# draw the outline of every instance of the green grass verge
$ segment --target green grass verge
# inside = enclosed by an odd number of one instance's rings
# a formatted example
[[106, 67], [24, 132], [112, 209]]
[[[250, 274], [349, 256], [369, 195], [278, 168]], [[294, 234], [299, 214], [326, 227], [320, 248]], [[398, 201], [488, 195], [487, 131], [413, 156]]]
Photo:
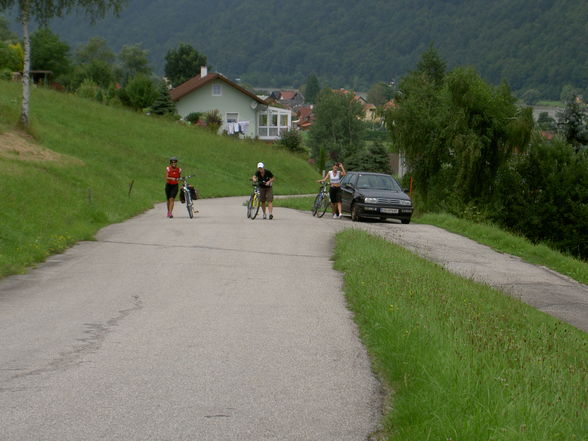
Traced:
[[[121, 221], [152, 207], [154, 203], [164, 202], [164, 170], [170, 155], [178, 156], [184, 172], [196, 175], [192, 182], [204, 197], [248, 195], [251, 189], [249, 182], [257, 162], [264, 161], [277, 178], [274, 190], [276, 194], [304, 194], [314, 192], [319, 175], [302, 156], [293, 155], [285, 149], [257, 142], [237, 140], [213, 134], [203, 129], [184, 126], [179, 123], [140, 114], [40, 88], [32, 88], [30, 145], [37, 149], [33, 153], [25, 151], [27, 146], [0, 146], [0, 261], [0, 277], [25, 271], [27, 267], [81, 240], [91, 240], [98, 229], [108, 224]], [[20, 84], [0, 80], [0, 134], [14, 134], [20, 107]]]
[[305, 196], [301, 197], [284, 198], [274, 199], [273, 204], [274, 206], [288, 208], [305, 211], [311, 211], [314, 202], [315, 196]]
[[393, 392], [390, 410], [384, 419], [384, 432], [389, 440], [416, 441], [434, 440], [475, 441], [567, 441], [588, 439], [588, 335], [497, 291], [451, 274], [440, 267], [382, 239], [357, 230], [347, 230], [336, 236], [335, 268], [343, 272], [347, 299], [376, 371]]
[[494, 225], [475, 223], [448, 214], [428, 213], [412, 220], [419, 223], [431, 224], [464, 236], [490, 247], [497, 251], [517, 256], [530, 263], [542, 265], [574, 279], [588, 285], [588, 263], [570, 256], [565, 255], [543, 244], [535, 244], [524, 238], [504, 231]]

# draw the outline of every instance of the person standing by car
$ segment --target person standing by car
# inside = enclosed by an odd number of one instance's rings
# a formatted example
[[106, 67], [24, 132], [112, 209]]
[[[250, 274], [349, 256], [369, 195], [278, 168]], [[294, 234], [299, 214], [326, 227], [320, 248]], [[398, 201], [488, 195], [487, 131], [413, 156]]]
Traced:
[[341, 182], [341, 178], [347, 174], [341, 162], [337, 162], [333, 164], [332, 169], [327, 173], [323, 179], [316, 181], [322, 183], [328, 180], [330, 185], [329, 195], [331, 203], [332, 203], [333, 217], [335, 219], [341, 218], [342, 208]]
[[166, 168], [165, 179], [166, 181], [165, 190], [167, 205], [167, 218], [173, 218], [173, 210], [174, 206], [175, 198], [178, 192], [179, 185], [178, 184], [179, 179], [181, 176], [181, 168], [177, 167], [177, 163], [178, 161], [176, 157], [170, 157], [169, 164]]
[[273, 219], [273, 194], [272, 185], [275, 178], [271, 171], [265, 168], [263, 163], [259, 162], [257, 165], [257, 170], [253, 176], [252, 180], [259, 183], [261, 204], [263, 213], [263, 219], [266, 219], [266, 202], [268, 207], [269, 220]]

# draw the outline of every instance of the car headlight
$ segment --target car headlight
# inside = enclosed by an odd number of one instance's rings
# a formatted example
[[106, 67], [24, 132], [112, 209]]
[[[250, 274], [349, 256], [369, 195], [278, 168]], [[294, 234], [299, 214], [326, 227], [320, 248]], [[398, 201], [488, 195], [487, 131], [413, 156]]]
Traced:
[[412, 204], [410, 200], [399, 200], [399, 204], [405, 206], [411, 206]]
[[366, 197], [364, 200], [365, 203], [377, 203], [377, 198], [370, 197]]

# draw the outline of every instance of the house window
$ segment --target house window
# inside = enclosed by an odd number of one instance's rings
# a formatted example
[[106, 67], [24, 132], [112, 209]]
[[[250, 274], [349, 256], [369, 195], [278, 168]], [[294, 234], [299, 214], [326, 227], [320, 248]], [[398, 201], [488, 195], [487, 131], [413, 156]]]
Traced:
[[277, 108], [269, 108], [268, 110], [259, 113], [258, 126], [258, 136], [261, 138], [271, 138], [275, 139], [280, 137], [281, 133], [289, 129], [291, 122], [291, 112]]
[[222, 94], [221, 84], [213, 84], [212, 87], [212, 96], [221, 96]]
[[229, 123], [233, 123], [238, 122], [238, 120], [239, 114], [235, 112], [236, 113], [228, 113], [230, 112], [226, 113], [226, 122]]

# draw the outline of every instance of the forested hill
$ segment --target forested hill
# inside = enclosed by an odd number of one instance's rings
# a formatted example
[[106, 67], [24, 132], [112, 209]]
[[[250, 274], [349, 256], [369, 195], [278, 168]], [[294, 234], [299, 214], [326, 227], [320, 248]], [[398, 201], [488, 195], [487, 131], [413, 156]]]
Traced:
[[75, 17], [53, 22], [51, 27], [74, 47], [94, 35], [104, 36], [116, 51], [124, 44], [142, 43], [150, 52], [154, 68], [162, 72], [165, 53], [180, 42], [188, 43], [207, 56], [210, 64], [217, 70], [233, 78], [239, 77], [250, 83], [279, 86], [300, 86], [311, 72], [333, 87], [352, 87], [365, 90], [374, 82], [398, 79], [415, 66], [422, 52], [433, 43], [450, 68], [459, 65], [472, 65], [494, 84], [505, 78], [513, 89], [520, 93], [537, 88], [544, 98], [559, 98], [562, 87], [568, 83], [588, 93], [588, 2], [576, 0], [301, 0], [294, 1], [256, 0], [130, 0], [120, 19], [108, 19], [93, 26]]

